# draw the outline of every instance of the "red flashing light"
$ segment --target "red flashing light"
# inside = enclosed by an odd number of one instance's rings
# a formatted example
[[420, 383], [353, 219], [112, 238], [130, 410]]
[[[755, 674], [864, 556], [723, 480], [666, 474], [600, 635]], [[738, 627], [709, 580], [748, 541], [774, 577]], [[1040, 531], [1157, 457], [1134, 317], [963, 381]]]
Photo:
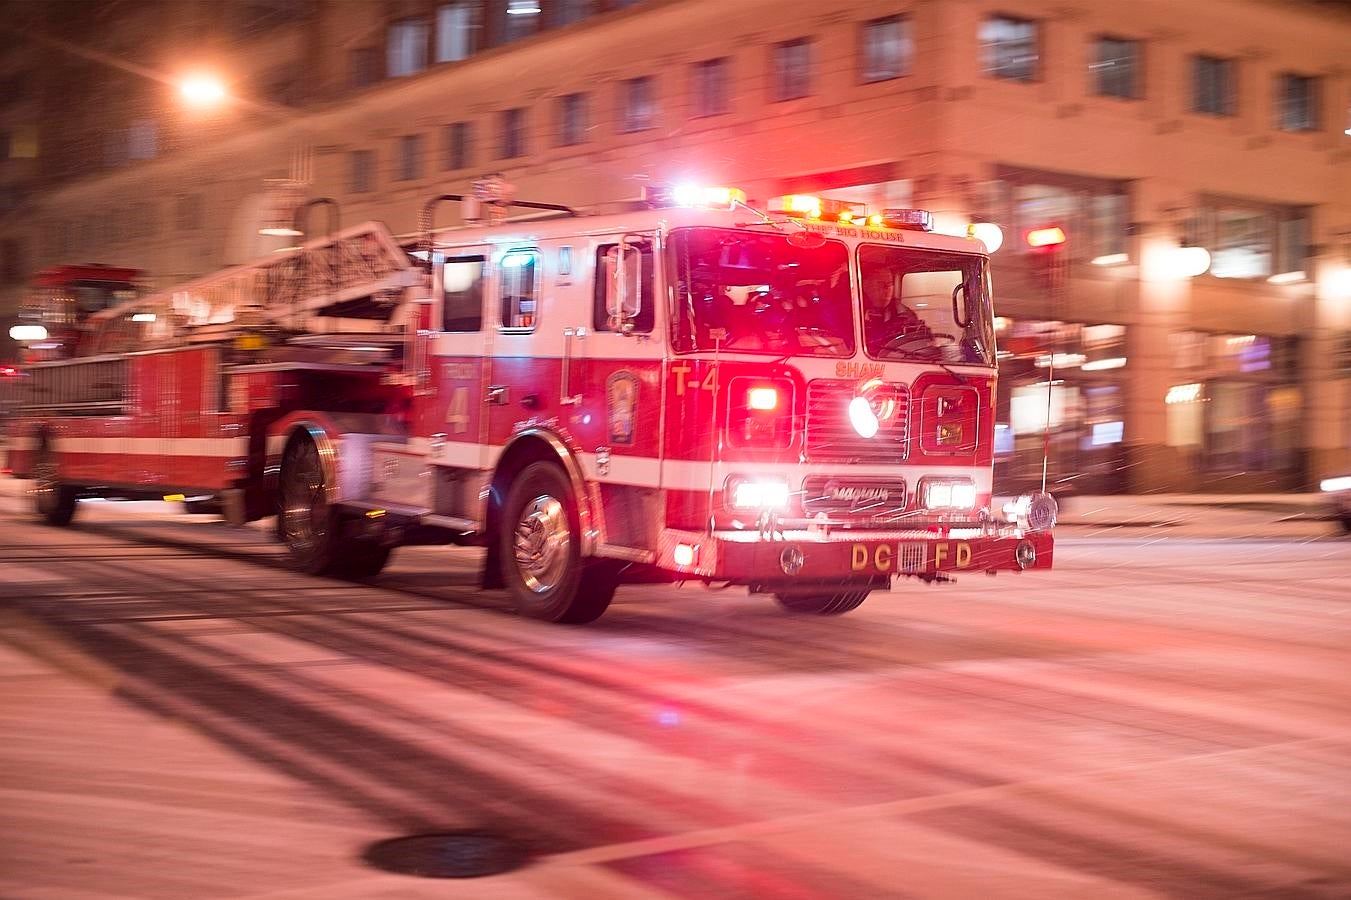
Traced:
[[0, 377], [9, 377], [16, 376], [20, 373], [17, 368], [10, 366], [0, 366]]
[[1026, 241], [1029, 247], [1036, 249], [1055, 247], [1064, 244], [1066, 240], [1065, 232], [1058, 226], [1049, 227], [1031, 230], [1026, 235]]

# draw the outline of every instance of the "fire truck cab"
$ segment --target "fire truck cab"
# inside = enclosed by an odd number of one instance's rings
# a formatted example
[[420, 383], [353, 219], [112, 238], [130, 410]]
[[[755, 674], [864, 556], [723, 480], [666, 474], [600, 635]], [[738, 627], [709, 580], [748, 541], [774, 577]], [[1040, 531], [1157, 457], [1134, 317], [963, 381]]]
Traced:
[[993, 508], [992, 470], [995, 346], [988, 258], [979, 240], [934, 234], [920, 211], [896, 210], [873, 216], [795, 196], [762, 213], [726, 189], [678, 193], [624, 210], [583, 214], [543, 204], [514, 204], [530, 212], [507, 220], [508, 200], [490, 198], [488, 220], [433, 232], [404, 247], [378, 224], [360, 226], [267, 260], [95, 313], [88, 355], [31, 365], [13, 466], [35, 478], [34, 508], [49, 523], [69, 522], [82, 496], [213, 496], [236, 524], [271, 516], [297, 565], [314, 574], [365, 577], [379, 572], [396, 546], [420, 542], [485, 545], [484, 585], [506, 588], [522, 613], [553, 621], [589, 622], [603, 613], [621, 583], [682, 580], [745, 586], [798, 613], [841, 614], [901, 576], [941, 582], [959, 574], [1050, 567], [1055, 506], [1047, 494], [1023, 498], [1009, 513]]

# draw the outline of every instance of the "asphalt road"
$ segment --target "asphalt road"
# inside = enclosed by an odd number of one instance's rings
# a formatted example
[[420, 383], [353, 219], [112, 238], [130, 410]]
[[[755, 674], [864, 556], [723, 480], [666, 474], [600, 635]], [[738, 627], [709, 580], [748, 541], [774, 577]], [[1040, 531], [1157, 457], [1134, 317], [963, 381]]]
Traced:
[[[31, 525], [12, 495], [0, 501], [0, 895], [8, 898], [207, 897], [871, 898], [876, 897], [1350, 897], [1351, 887], [1351, 542], [1320, 526], [1251, 538], [1151, 529], [1063, 529], [1053, 572], [966, 577], [953, 585], [902, 584], [841, 618], [791, 617], [766, 598], [696, 588], [623, 588], [605, 618], [584, 628], [544, 625], [503, 612], [501, 596], [475, 588], [473, 552], [430, 548], [398, 551], [386, 575], [361, 585], [292, 574], [262, 529], [239, 530], [159, 504], [84, 505], [70, 530]], [[362, 860], [373, 841], [431, 832], [465, 832], [498, 838], [521, 867], [491, 877], [446, 881], [381, 872]]]

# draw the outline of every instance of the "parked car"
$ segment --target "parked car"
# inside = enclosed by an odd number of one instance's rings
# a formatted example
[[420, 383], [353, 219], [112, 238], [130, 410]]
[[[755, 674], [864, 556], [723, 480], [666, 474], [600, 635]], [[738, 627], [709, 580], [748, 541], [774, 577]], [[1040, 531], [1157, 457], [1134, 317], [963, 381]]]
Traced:
[[1344, 532], [1351, 534], [1351, 475], [1322, 480], [1319, 488], [1328, 495], [1332, 512]]

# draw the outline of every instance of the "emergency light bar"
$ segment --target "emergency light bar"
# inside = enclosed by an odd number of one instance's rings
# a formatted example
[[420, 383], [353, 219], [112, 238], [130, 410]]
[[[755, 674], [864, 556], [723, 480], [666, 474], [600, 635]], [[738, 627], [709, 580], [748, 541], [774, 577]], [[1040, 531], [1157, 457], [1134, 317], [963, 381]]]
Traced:
[[851, 222], [861, 214], [857, 204], [812, 195], [798, 194], [790, 194], [773, 198], [768, 202], [769, 212], [792, 217], [803, 217], [811, 219], [837, 220], [846, 223]]
[[650, 207], [657, 208], [681, 207], [686, 208], [721, 209], [733, 209], [737, 204], [746, 204], [746, 196], [743, 190], [726, 186], [668, 185], [647, 185], [643, 191], [643, 199]]
[[886, 226], [897, 229], [914, 230], [929, 232], [933, 230], [932, 212], [923, 209], [905, 208], [889, 208], [882, 211], [882, 221]]
[[848, 224], [860, 221], [868, 227], [881, 227], [932, 232], [932, 215], [928, 210], [905, 208], [887, 208], [878, 213], [866, 214], [860, 204], [803, 194], [791, 194], [773, 198], [769, 204], [769, 212], [799, 218], [817, 219]]

